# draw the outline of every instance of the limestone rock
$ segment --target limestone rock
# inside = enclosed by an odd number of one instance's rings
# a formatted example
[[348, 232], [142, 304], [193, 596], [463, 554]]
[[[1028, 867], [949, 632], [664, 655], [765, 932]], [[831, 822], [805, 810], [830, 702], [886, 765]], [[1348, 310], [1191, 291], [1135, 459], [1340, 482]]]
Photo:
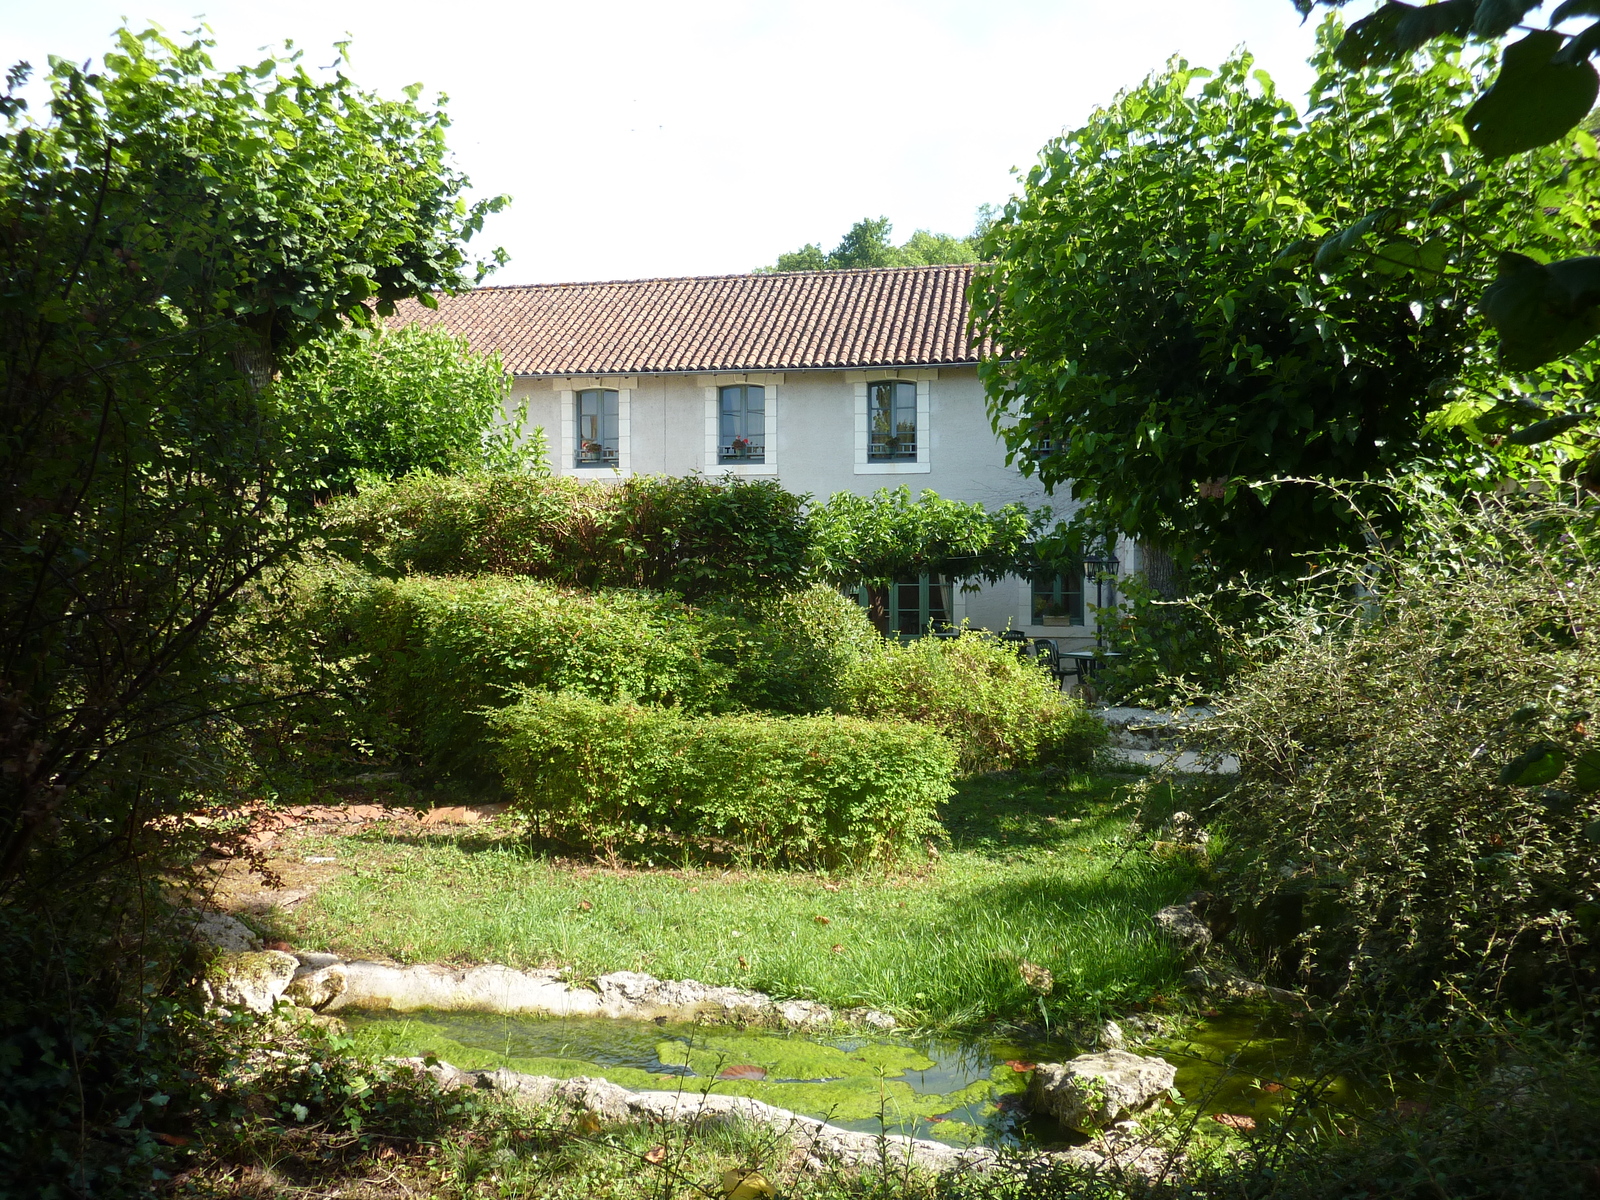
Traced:
[[1085, 1132], [1103, 1129], [1144, 1107], [1174, 1084], [1175, 1068], [1161, 1058], [1138, 1055], [1115, 1049], [1078, 1057], [1065, 1064], [1039, 1064], [1030, 1083], [1029, 1100], [1035, 1111], [1053, 1116], [1065, 1126]]
[[316, 968], [300, 967], [284, 991], [285, 998], [298, 1006], [313, 1009], [322, 1009], [343, 994], [348, 985], [348, 978], [343, 965], [338, 963]]
[[599, 1077], [564, 1079], [525, 1075], [507, 1070], [464, 1071], [445, 1062], [401, 1059], [419, 1074], [429, 1075], [446, 1088], [479, 1088], [497, 1091], [532, 1105], [560, 1104], [607, 1121], [651, 1121], [682, 1124], [731, 1122], [768, 1129], [790, 1138], [795, 1158], [811, 1172], [830, 1166], [989, 1172], [1046, 1160], [1068, 1162], [1091, 1170], [1156, 1177], [1170, 1170], [1174, 1152], [1165, 1151], [1115, 1129], [1088, 1145], [1047, 1152], [1038, 1159], [1018, 1160], [990, 1148], [957, 1146], [894, 1134], [849, 1130], [748, 1097], [696, 1092], [630, 1091]]
[[241, 1008], [260, 1014], [270, 1013], [298, 970], [299, 964], [294, 955], [280, 951], [255, 951], [222, 955], [213, 963], [203, 986], [210, 1005], [234, 1009]]
[[1156, 925], [1164, 935], [1178, 947], [1188, 953], [1198, 957], [1211, 945], [1212, 933], [1206, 922], [1196, 913], [1193, 903], [1167, 905], [1155, 914]]
[[262, 946], [261, 939], [241, 921], [226, 913], [201, 910], [190, 910], [185, 916], [193, 921], [193, 931], [197, 939], [220, 950], [231, 953], [241, 953], [260, 950]]

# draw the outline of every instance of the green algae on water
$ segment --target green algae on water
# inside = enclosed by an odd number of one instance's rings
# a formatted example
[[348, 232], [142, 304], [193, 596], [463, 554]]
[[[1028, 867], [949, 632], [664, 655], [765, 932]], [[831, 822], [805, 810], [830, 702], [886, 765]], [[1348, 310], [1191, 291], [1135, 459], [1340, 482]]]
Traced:
[[[863, 1037], [822, 1039], [765, 1032], [590, 1018], [538, 1018], [466, 1013], [356, 1013], [347, 1017], [358, 1052], [378, 1056], [431, 1056], [464, 1069], [505, 1069], [558, 1078], [601, 1077], [628, 1089], [703, 1092], [749, 1097], [850, 1128], [904, 1132], [969, 1145], [1007, 1134], [1012, 1116], [1001, 1107], [1024, 1090], [1028, 1077], [1003, 1061], [1021, 1054], [1015, 1047], [967, 1042]], [[737, 1066], [744, 1078], [717, 1078]]]

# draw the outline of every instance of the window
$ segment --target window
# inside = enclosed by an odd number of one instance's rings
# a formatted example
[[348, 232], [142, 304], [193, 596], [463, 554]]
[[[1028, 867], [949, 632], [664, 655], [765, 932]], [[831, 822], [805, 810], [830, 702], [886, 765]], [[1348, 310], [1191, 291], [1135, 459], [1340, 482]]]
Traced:
[[890, 586], [866, 586], [859, 589], [856, 599], [867, 609], [869, 618], [877, 629], [886, 636], [896, 634], [908, 637], [918, 637], [927, 633], [931, 627], [946, 627], [952, 624], [952, 585], [936, 574], [898, 580]]
[[619, 467], [619, 394], [615, 389], [584, 389], [575, 393], [576, 419], [575, 464], [580, 467], [588, 466]]
[[917, 386], [912, 382], [890, 380], [868, 383], [868, 462], [917, 462]]
[[766, 434], [766, 388], [760, 385], [738, 384], [718, 388], [718, 463], [764, 463]]
[[1063, 574], [1043, 574], [1034, 576], [1032, 582], [1032, 624], [1046, 626], [1082, 626], [1084, 622], [1084, 573], [1079, 569]]

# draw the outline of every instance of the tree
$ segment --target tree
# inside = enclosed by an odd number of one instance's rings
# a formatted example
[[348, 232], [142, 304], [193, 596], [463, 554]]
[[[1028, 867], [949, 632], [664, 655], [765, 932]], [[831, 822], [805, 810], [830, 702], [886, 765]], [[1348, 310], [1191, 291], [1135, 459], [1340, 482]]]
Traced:
[[866, 218], [853, 225], [833, 251], [825, 252], [819, 244], [808, 244], [793, 252], [780, 255], [775, 267], [758, 269], [758, 273], [913, 266], [973, 262], [977, 260], [972, 239], [917, 230], [904, 245], [897, 247], [891, 242], [892, 224], [888, 217]]
[[282, 502], [297, 486], [295, 464], [263, 391], [279, 357], [347, 322], [366, 323], [400, 299], [456, 289], [486, 268], [467, 259], [464, 244], [501, 200], [465, 204], [466, 180], [446, 164], [444, 113], [360, 91], [341, 73], [314, 79], [292, 55], [225, 72], [213, 68], [205, 40], [184, 44], [123, 29], [98, 74], [52, 59], [48, 118], [32, 121], [17, 91], [29, 68], [13, 68], [0, 104], [0, 254], [7, 293], [0, 319], [0, 899], [26, 876], [62, 888], [68, 862], [79, 872], [134, 849], [197, 787], [226, 717], [257, 698], [246, 672], [226, 661], [222, 623], [242, 594], [294, 551], [305, 528]]
[[[1517, 28], [1524, 36], [1503, 47], [1498, 75], [1462, 115], [1464, 131], [1475, 149], [1491, 161], [1566, 142], [1570, 134], [1589, 114], [1600, 91], [1600, 75], [1588, 60], [1600, 50], [1600, 20], [1568, 34], [1557, 27], [1576, 17], [1600, 16], [1595, 0], [1568, 0], [1554, 7], [1546, 29], [1527, 29], [1522, 23], [1543, 0], [1447, 0], [1418, 6], [1390, 0], [1350, 27], [1338, 47], [1337, 60], [1351, 70], [1402, 61], [1418, 48], [1440, 38], [1498, 42]], [[1584, 255], [1552, 261], [1504, 246], [1496, 281], [1482, 292], [1482, 309], [1500, 336], [1504, 359], [1512, 369], [1532, 368], [1574, 352], [1600, 332], [1600, 256]], [[1302, 15], [1309, 15], [1318, 4], [1341, 7], [1346, 0], [1293, 0]]]
[[542, 429], [524, 442], [521, 437], [527, 414], [526, 404], [509, 407], [510, 381], [497, 355], [475, 355], [466, 342], [441, 328], [409, 326], [396, 331], [356, 329], [303, 346], [285, 361], [284, 377], [273, 389], [272, 400], [279, 410], [304, 485], [346, 491], [363, 475], [394, 479], [411, 472], [483, 468], [500, 471], [543, 467]]
[[[1310, 111], [1303, 119], [1241, 51], [1213, 74], [1178, 61], [1049, 145], [979, 249], [987, 260], [971, 293], [975, 325], [1008, 352], [981, 367], [994, 418], [1023, 469], [1090, 502], [1081, 518], [1179, 552], [1208, 554], [1217, 566], [1285, 569], [1300, 552], [1359, 543], [1372, 534], [1318, 487], [1273, 481], [1287, 476], [1354, 480], [1421, 468], [1462, 479], [1495, 478], [1502, 458], [1524, 454], [1525, 427], [1592, 404], [1593, 362], [1572, 363], [1515, 388], [1496, 361], [1470, 301], [1494, 262], [1488, 246], [1510, 238], [1549, 258], [1588, 244], [1599, 209], [1592, 138], [1580, 132], [1519, 162], [1463, 163], [1458, 107], [1476, 88], [1475, 65], [1443, 42], [1430, 55], [1347, 72], [1332, 56], [1340, 31], [1332, 22], [1323, 28]], [[1553, 198], [1540, 181], [1560, 176], [1565, 188]]]

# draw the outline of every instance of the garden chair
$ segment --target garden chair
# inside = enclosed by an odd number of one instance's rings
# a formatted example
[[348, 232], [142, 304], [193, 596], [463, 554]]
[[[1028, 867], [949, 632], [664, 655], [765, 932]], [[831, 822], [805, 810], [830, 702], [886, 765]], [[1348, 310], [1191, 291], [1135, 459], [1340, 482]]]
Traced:
[[1072, 673], [1063, 663], [1059, 649], [1055, 642], [1048, 639], [1036, 638], [1033, 642], [1035, 660], [1047, 669], [1059, 687], [1063, 684], [1068, 674]]

